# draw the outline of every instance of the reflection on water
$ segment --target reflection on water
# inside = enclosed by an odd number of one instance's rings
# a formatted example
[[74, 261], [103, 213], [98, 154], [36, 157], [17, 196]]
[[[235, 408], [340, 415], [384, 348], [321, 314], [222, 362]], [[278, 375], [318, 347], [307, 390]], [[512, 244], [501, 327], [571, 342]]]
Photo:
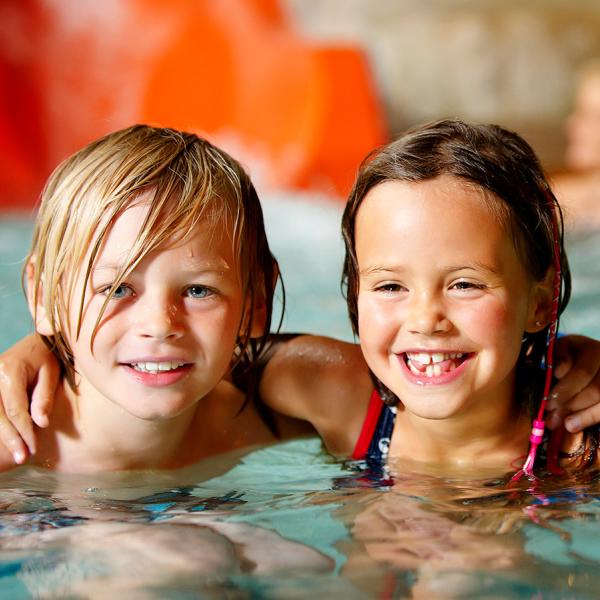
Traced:
[[281, 598], [337, 597], [352, 598], [594, 598], [600, 586], [600, 490], [598, 479], [565, 481], [556, 479], [507, 487], [505, 479], [452, 479], [392, 469], [392, 481], [365, 470], [363, 464], [335, 462], [322, 451], [318, 439], [291, 442], [252, 452], [223, 474], [213, 478], [214, 463], [176, 472], [88, 477], [64, 476], [23, 468], [0, 477], [0, 588], [7, 598], [103, 597], [120, 592], [124, 597]]

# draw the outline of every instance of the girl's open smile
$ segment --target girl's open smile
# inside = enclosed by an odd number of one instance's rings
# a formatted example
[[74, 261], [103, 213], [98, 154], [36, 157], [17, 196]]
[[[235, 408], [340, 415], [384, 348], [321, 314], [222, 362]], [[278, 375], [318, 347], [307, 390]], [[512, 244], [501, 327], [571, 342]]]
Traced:
[[419, 384], [440, 385], [454, 381], [461, 373], [468, 361], [472, 359], [473, 353], [468, 352], [454, 351], [449, 352], [439, 351], [428, 352], [422, 351], [407, 351], [398, 355], [402, 365], [406, 367], [407, 372], [404, 373], [409, 380]]

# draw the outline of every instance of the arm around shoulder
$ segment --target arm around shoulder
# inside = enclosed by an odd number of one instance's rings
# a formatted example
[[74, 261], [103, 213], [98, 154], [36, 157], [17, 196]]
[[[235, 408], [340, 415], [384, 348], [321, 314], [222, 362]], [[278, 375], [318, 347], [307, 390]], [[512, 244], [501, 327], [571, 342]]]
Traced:
[[261, 379], [260, 394], [264, 402], [271, 408], [283, 414], [310, 422], [323, 438], [329, 450], [337, 454], [350, 454], [359, 434], [373, 386], [369, 372], [358, 345], [320, 336], [300, 335], [285, 341], [277, 342]]

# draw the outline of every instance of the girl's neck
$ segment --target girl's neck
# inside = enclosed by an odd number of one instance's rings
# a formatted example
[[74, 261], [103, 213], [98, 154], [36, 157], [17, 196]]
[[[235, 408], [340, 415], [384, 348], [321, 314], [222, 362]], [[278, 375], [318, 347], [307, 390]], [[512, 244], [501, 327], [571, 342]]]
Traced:
[[506, 470], [514, 467], [527, 451], [531, 422], [525, 411], [520, 411], [512, 400], [508, 402], [493, 402], [481, 403], [466, 413], [439, 420], [422, 418], [399, 406], [390, 448], [390, 457], [459, 468], [496, 467]]

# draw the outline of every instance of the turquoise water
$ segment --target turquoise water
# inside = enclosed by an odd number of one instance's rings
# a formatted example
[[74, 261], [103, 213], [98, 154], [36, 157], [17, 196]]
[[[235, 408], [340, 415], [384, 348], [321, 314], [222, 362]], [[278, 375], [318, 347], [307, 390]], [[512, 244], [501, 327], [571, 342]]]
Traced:
[[172, 473], [115, 474], [89, 477], [62, 476], [26, 467], [0, 477], [0, 597], [5, 598], [204, 598], [536, 598], [596, 598], [600, 585], [600, 489], [597, 481], [560, 482], [509, 488], [501, 480], [459, 480], [411, 474], [398, 477], [394, 484], [362, 469], [360, 463], [337, 463], [324, 453], [317, 439], [292, 441], [252, 452], [244, 457], [224, 457], [207, 465]]
[[[289, 442], [242, 455], [224, 456], [178, 472], [97, 475], [93, 477], [64, 476], [26, 467], [0, 476], [0, 599], [41, 598], [346, 598], [502, 598], [547, 599], [597, 598], [600, 587], [600, 484], [598, 479], [550, 480], [507, 488], [504, 480], [459, 479], [411, 473], [393, 464], [390, 478], [382, 478], [356, 463], [338, 463], [324, 452], [318, 439]], [[297, 198], [277, 198], [264, 203], [268, 233], [286, 280], [288, 300], [283, 330], [323, 333], [350, 339], [344, 304], [338, 289], [343, 247], [339, 233], [340, 205]], [[4, 349], [31, 328], [20, 288], [19, 273], [32, 228], [29, 219], [5, 218], [0, 225], [0, 349]], [[590, 234], [569, 242], [575, 277], [575, 296], [562, 328], [600, 337], [600, 234]]]

